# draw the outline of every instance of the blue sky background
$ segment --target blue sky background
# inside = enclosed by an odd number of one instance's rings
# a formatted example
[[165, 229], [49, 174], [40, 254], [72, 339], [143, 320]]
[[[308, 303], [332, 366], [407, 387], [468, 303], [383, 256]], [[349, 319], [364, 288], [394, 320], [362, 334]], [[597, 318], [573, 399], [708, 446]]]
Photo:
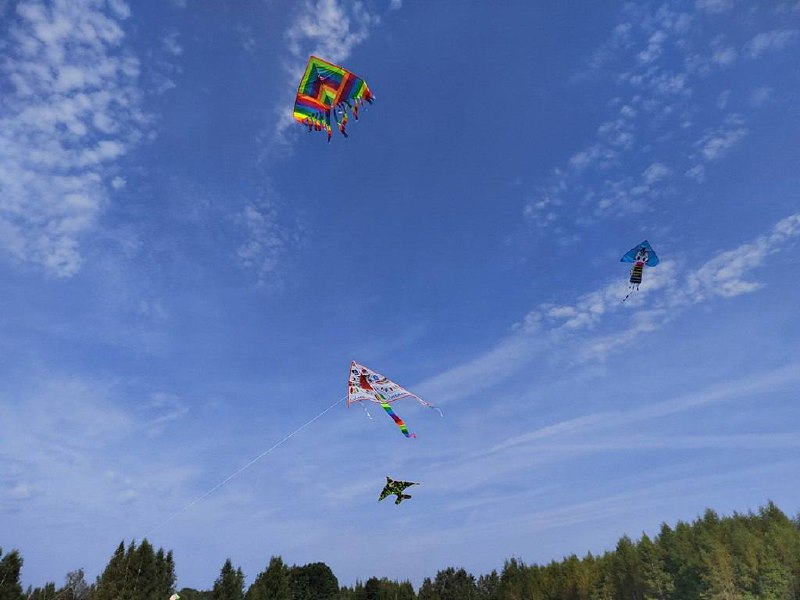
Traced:
[[[754, 508], [770, 499], [792, 514], [798, 510], [800, 359], [800, 200], [800, 5], [797, 1], [683, 0], [632, 3], [229, 0], [0, 0], [0, 527], [2, 548], [22, 551], [24, 584], [38, 585], [82, 566], [94, 579], [121, 539], [148, 539], [175, 552], [179, 586], [209, 588], [228, 556], [252, 579], [276, 553], [292, 564], [325, 561], [344, 584], [377, 575], [420, 582], [448, 565], [486, 573], [513, 555], [532, 563], [611, 548], [624, 533], [634, 536], [714, 508], [723, 513]], [[307, 134], [291, 120], [292, 99], [305, 61], [312, 51], [363, 76], [378, 98], [346, 138]], [[395, 407], [419, 438], [407, 441], [383, 414], [338, 406], [202, 501], [164, 521], [343, 396], [352, 358], [383, 373], [443, 409], [444, 418], [408, 400]], [[663, 260], [625, 305], [628, 270], [618, 257], [646, 237]], [[423, 482], [402, 506], [375, 502], [386, 475]]]

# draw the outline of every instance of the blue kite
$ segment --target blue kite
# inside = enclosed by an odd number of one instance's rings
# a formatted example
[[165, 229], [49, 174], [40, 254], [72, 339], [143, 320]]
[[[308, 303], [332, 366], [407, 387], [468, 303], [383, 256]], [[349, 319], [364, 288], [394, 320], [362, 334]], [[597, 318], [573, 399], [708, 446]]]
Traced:
[[633, 291], [638, 290], [643, 278], [643, 271], [645, 266], [650, 267], [654, 267], [658, 265], [660, 261], [657, 255], [647, 240], [645, 240], [624, 254], [619, 261], [633, 264], [630, 274], [628, 293], [622, 301], [626, 301]]

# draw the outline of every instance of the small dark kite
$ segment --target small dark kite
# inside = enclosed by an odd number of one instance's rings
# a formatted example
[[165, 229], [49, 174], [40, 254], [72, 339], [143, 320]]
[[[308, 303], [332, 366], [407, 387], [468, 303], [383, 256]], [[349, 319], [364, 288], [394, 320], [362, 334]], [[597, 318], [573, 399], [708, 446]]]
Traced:
[[420, 485], [416, 482], [398, 481], [394, 480], [387, 476], [386, 478], [387, 482], [380, 495], [378, 500], [381, 501], [391, 495], [396, 495], [397, 497], [394, 504], [400, 504], [403, 500], [411, 498], [411, 495], [405, 494], [403, 493], [405, 489], [413, 485]]

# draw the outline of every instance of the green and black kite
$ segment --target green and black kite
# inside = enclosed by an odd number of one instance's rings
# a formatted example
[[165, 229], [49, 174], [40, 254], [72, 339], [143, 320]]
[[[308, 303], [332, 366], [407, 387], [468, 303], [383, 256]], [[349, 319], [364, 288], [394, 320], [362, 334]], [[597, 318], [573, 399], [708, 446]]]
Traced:
[[403, 493], [405, 489], [413, 485], [419, 485], [419, 483], [415, 482], [400, 481], [394, 480], [387, 476], [386, 478], [387, 482], [380, 495], [379, 500], [380, 501], [391, 495], [396, 495], [395, 504], [400, 504], [403, 500], [411, 498], [411, 495], [405, 494]]

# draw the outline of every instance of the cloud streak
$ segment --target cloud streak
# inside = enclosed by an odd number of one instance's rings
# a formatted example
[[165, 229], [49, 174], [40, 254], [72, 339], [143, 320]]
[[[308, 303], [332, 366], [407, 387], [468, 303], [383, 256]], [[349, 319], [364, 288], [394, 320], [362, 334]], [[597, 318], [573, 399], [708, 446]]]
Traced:
[[[535, 359], [558, 356], [567, 363], [599, 361], [635, 341], [640, 334], [657, 330], [691, 306], [718, 298], [729, 298], [758, 290], [763, 285], [745, 278], [753, 271], [764, 264], [768, 257], [789, 247], [800, 234], [800, 214], [793, 214], [776, 223], [770, 232], [738, 247], [718, 253], [706, 261], [701, 274], [687, 269], [675, 261], [662, 261], [657, 268], [648, 269], [640, 289], [623, 305], [620, 300], [626, 293], [626, 282], [620, 277], [598, 289], [584, 294], [571, 304], [542, 304], [528, 313], [521, 322], [515, 324], [510, 333], [487, 352], [416, 386], [423, 394], [444, 403], [469, 397], [493, 386]], [[625, 325], [620, 329], [615, 315], [625, 310]], [[618, 328], [607, 332], [604, 323], [611, 320]]]

